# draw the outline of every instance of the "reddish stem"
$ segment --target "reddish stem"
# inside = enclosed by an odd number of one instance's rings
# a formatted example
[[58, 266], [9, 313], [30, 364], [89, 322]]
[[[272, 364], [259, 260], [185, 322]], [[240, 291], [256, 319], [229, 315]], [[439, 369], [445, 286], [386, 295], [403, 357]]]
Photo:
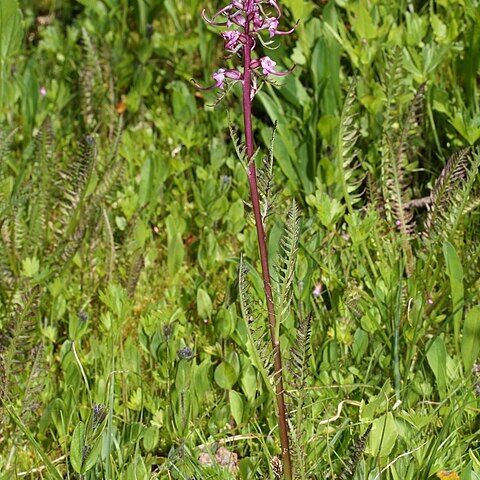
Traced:
[[282, 454], [283, 471], [286, 479], [290, 480], [293, 478], [284, 395], [281, 352], [279, 339], [276, 334], [276, 318], [271, 285], [265, 231], [260, 210], [260, 204], [255, 163], [252, 159], [254, 152], [252, 121], [252, 101], [251, 96], [252, 72], [250, 66], [253, 40], [250, 34], [250, 12], [253, 12], [253, 0], [248, 0], [245, 26], [246, 44], [243, 49], [244, 53], [243, 108], [246, 151], [249, 165], [248, 172], [248, 178], [258, 240], [260, 256], [267, 307], [268, 318], [270, 329], [271, 341], [274, 352], [274, 379], [276, 387], [276, 398], [278, 410], [278, 422]]

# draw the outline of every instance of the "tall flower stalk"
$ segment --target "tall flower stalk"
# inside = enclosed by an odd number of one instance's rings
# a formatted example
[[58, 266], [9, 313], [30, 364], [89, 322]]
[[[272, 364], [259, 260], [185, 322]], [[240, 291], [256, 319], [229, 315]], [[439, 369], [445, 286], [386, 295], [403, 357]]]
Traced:
[[[227, 28], [222, 34], [229, 57], [237, 55], [241, 60], [241, 69], [220, 69], [212, 75], [215, 84], [206, 88], [198, 87], [204, 90], [216, 88], [223, 90], [235, 83], [240, 82], [243, 94], [243, 106], [244, 130], [250, 194], [256, 226], [271, 340], [274, 356], [274, 381], [276, 390], [277, 416], [282, 454], [283, 472], [287, 480], [293, 478], [285, 404], [282, 368], [282, 358], [271, 281], [266, 240], [265, 226], [262, 219], [256, 169], [254, 159], [254, 142], [252, 126], [252, 102], [262, 82], [268, 81], [270, 75], [283, 76], [292, 71], [276, 71], [274, 61], [267, 56], [257, 57], [254, 52], [258, 42], [267, 47], [272, 43], [273, 36], [292, 34], [296, 26], [288, 31], [279, 31], [278, 27], [281, 11], [275, 0], [234, 0], [229, 4], [220, 10], [210, 19], [202, 12], [203, 19], [211, 25]], [[267, 40], [263, 37], [267, 34]]]

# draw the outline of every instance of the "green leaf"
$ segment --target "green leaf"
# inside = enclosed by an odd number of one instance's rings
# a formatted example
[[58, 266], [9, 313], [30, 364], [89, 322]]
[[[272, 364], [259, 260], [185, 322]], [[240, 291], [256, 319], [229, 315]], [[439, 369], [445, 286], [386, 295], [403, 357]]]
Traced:
[[90, 449], [84, 462], [82, 468], [82, 473], [85, 473], [92, 469], [97, 463], [101, 453], [102, 449], [102, 436], [100, 436], [95, 442], [94, 446]]
[[233, 390], [232, 389], [229, 393], [230, 406], [232, 415], [237, 425], [240, 425], [242, 422], [244, 407], [244, 403], [241, 394]]
[[459, 257], [452, 244], [447, 241], [443, 246], [443, 251], [446, 263], [447, 270], [447, 274], [450, 280], [451, 294], [452, 298], [453, 310], [454, 334], [457, 351], [460, 351], [460, 327], [463, 317], [464, 289], [463, 280], [464, 278], [462, 265]]
[[462, 358], [466, 374], [470, 371], [477, 358], [480, 348], [480, 305], [477, 305], [470, 310], [466, 315], [465, 322], [464, 321], [461, 349]]
[[190, 386], [192, 371], [192, 365], [190, 361], [182, 358], [178, 364], [175, 385], [180, 391], [186, 391]]
[[255, 370], [251, 363], [246, 364], [248, 365], [242, 365], [242, 373], [240, 381], [241, 386], [243, 391], [249, 402], [253, 402], [255, 398], [257, 390], [257, 378]]
[[369, 450], [373, 458], [378, 456], [384, 458], [388, 456], [392, 450], [399, 434], [395, 420], [391, 412], [373, 421], [372, 431], [369, 436]]
[[228, 390], [232, 388], [236, 382], [238, 377], [233, 366], [228, 362], [223, 362], [215, 368], [214, 378], [217, 385], [224, 389], [228, 389]]
[[445, 398], [446, 394], [447, 378], [447, 354], [445, 345], [442, 337], [438, 336], [430, 343], [427, 353], [427, 358], [429, 365], [433, 372], [435, 377], [441, 398]]
[[70, 462], [74, 470], [78, 473], [82, 473], [83, 453], [84, 448], [85, 444], [85, 426], [84, 422], [79, 422], [76, 426], [73, 434], [70, 449]]
[[22, 19], [17, 0], [0, 1], [0, 60], [2, 64], [9, 57], [18, 53], [22, 43], [23, 36]]
[[176, 234], [169, 242], [168, 247], [168, 258], [167, 262], [168, 266], [168, 270], [170, 278], [174, 277], [180, 268], [183, 262], [184, 256], [184, 247], [182, 239], [180, 234]]
[[211, 319], [212, 311], [212, 301], [209, 296], [207, 292], [200, 287], [197, 292], [197, 308], [198, 314], [200, 319]]
[[156, 447], [158, 443], [159, 437], [159, 430], [156, 426], [152, 426], [148, 428], [147, 428], [143, 436], [143, 445], [146, 451], [148, 452], [152, 452]]

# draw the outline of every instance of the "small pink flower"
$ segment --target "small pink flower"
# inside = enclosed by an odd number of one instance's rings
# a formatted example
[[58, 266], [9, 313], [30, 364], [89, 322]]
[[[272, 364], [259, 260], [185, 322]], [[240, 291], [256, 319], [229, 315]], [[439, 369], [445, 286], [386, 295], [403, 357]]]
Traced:
[[396, 226], [400, 226], [401, 225], [401, 221], [400, 220], [396, 220], [395, 223]]
[[263, 28], [265, 28], [269, 30], [270, 39], [271, 38], [276, 34], [278, 26], [279, 23], [277, 18], [273, 17], [269, 17], [264, 20]]
[[265, 75], [272, 74], [277, 74], [277, 73], [274, 69], [276, 62], [275, 62], [267, 56], [260, 58], [260, 63], [262, 68]]
[[322, 291], [322, 284], [320, 283], [318, 283], [315, 287], [312, 293], [315, 298], [317, 298], [321, 295]]
[[431, 305], [433, 304], [433, 300], [430, 296], [427, 300], [427, 302], [430, 306]]
[[215, 87], [222, 89], [224, 89], [224, 82], [226, 78], [231, 79], [237, 81], [241, 79], [242, 77], [241, 73], [237, 70], [233, 69], [226, 69], [220, 68], [218, 71], [212, 74], [212, 78], [216, 81]]
[[228, 50], [235, 50], [239, 44], [239, 42], [241, 35], [239, 31], [235, 30], [228, 30], [224, 32], [223, 31], [222, 35], [225, 41], [225, 48]]
[[47, 95], [47, 91], [45, 87], [43, 85], [40, 89], [40, 92], [39, 92], [42, 97], [45, 97]]

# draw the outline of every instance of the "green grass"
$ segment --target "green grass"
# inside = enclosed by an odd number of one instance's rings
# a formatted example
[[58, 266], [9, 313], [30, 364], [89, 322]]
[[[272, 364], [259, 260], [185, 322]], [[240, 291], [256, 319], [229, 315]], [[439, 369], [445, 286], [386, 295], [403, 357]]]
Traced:
[[[196, 91], [189, 79], [208, 85], [222, 55], [221, 39], [199, 19], [202, 8], [211, 13], [219, 4], [169, 0], [31, 1], [0, 2], [0, 479], [183, 479], [274, 478], [272, 459], [281, 455], [271, 385], [250, 341], [253, 336], [242, 316], [239, 287], [240, 257], [249, 268], [248, 289], [253, 300], [261, 295], [257, 245], [248, 198], [247, 176], [229, 137], [228, 119], [241, 127], [241, 99], [236, 89], [214, 110], [215, 93]], [[287, 365], [298, 354], [299, 341], [306, 340], [299, 371], [304, 379], [300, 389], [287, 369], [294, 458], [300, 478], [342, 478], [364, 432], [371, 427], [364, 451], [359, 451], [355, 480], [428, 480], [447, 470], [464, 480], [480, 478], [478, 445], [479, 374], [475, 371], [480, 346], [478, 182], [480, 15], [477, 1], [388, 2], [384, 0], [322, 2], [287, 0], [284, 27], [301, 20], [297, 32], [269, 54], [282, 67], [298, 66], [279, 86], [265, 85], [254, 101], [254, 130], [262, 155], [267, 153], [275, 121], [273, 214], [268, 220], [268, 248], [274, 260], [293, 198], [302, 211], [291, 307], [283, 316], [280, 338]], [[237, 456], [235, 473], [215, 460], [221, 446]], [[311, 311], [311, 325], [302, 338], [297, 331]], [[430, 205], [412, 206], [412, 201], [425, 197]], [[418, 110], [410, 108], [419, 89]]]

